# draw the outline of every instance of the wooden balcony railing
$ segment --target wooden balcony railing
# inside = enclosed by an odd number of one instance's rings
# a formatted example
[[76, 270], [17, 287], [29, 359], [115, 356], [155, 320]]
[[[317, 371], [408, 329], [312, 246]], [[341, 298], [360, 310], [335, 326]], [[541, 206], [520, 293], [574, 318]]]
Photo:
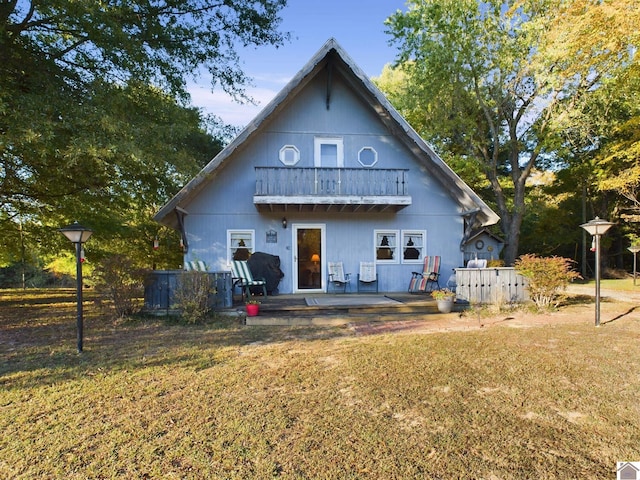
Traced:
[[256, 167], [256, 196], [290, 196], [299, 197], [306, 196], [329, 197], [408, 197], [408, 169], [341, 168], [310, 168]]

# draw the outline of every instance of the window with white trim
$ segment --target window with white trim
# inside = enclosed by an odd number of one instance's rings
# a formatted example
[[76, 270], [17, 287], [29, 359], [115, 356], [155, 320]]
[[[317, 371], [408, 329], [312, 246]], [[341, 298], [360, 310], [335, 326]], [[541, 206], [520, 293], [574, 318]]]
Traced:
[[358, 153], [358, 162], [364, 167], [373, 167], [377, 163], [378, 159], [378, 155], [376, 150], [372, 147], [363, 147]]
[[425, 256], [426, 248], [426, 231], [422, 230], [402, 230], [401, 234], [402, 242], [402, 263], [422, 263]]
[[399, 263], [398, 245], [399, 233], [397, 230], [374, 230], [374, 256], [377, 263]]
[[314, 137], [314, 167], [340, 168], [344, 168], [344, 152], [343, 139], [340, 137]]
[[294, 145], [284, 145], [279, 152], [279, 158], [280, 162], [287, 166], [293, 166], [297, 164], [300, 160], [300, 152], [298, 148]]
[[251, 255], [254, 251], [255, 241], [255, 230], [227, 230], [227, 260], [229, 264], [234, 260], [248, 260]]

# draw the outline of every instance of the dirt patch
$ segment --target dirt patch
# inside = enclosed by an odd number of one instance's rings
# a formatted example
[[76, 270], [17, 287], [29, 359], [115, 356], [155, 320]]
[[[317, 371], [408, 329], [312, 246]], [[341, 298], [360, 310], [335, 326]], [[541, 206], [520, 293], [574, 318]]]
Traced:
[[[571, 323], [580, 324], [595, 324], [595, 304], [593, 298], [580, 296], [570, 298], [568, 303], [556, 311], [539, 313], [528, 311], [524, 309], [491, 314], [485, 311], [477, 311], [471, 310], [459, 313], [431, 315], [429, 319], [378, 322], [378, 321], [365, 322], [349, 325], [356, 335], [367, 335], [389, 333], [432, 333], [454, 331], [465, 331], [496, 327], [527, 328]], [[612, 296], [602, 296], [600, 308], [600, 321], [601, 327], [622, 318], [640, 319], [640, 299], [636, 299], [625, 293], [620, 301]]]

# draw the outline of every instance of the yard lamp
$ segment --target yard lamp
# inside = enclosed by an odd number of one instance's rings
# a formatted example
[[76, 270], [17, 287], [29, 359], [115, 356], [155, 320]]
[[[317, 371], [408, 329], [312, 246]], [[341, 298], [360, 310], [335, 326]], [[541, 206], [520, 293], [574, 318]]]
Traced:
[[596, 216], [594, 219], [580, 226], [595, 238], [595, 273], [596, 281], [595, 326], [600, 326], [600, 237], [608, 231], [614, 223], [601, 219]]
[[59, 229], [60, 232], [75, 245], [76, 252], [77, 290], [77, 349], [80, 354], [83, 350], [83, 296], [82, 291], [83, 287], [82, 276], [82, 246], [91, 236], [93, 231], [81, 225], [77, 221], [72, 224]]
[[628, 250], [633, 253], [634, 258], [633, 267], [633, 285], [636, 286], [636, 270], [637, 272], [636, 266], [637, 254], [640, 250], [640, 245], [635, 245], [628, 247]]

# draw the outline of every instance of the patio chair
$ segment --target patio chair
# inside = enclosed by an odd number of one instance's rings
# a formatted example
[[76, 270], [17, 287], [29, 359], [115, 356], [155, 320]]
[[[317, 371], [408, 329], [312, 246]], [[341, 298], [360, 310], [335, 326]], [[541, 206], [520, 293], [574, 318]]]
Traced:
[[239, 286], [242, 290], [243, 298], [251, 299], [252, 294], [252, 288], [261, 287], [263, 295], [267, 297], [266, 282], [265, 278], [254, 278], [246, 260], [235, 260], [231, 263], [233, 279], [233, 287]]
[[345, 293], [350, 282], [350, 273], [344, 273], [344, 268], [342, 262], [328, 262], [328, 268], [329, 286], [332, 286], [335, 294], [340, 288], [344, 294]]
[[358, 292], [360, 292], [362, 288], [368, 291], [372, 290], [375, 286], [375, 292], [378, 293], [378, 281], [376, 269], [375, 262], [360, 262], [360, 270], [358, 276]]
[[199, 271], [204, 272], [208, 271], [208, 267], [204, 261], [199, 260], [197, 261], [191, 261], [185, 262], [184, 266], [184, 270], [187, 271]]
[[441, 260], [441, 256], [428, 256], [424, 258], [423, 272], [413, 272], [408, 291], [411, 293], [427, 293], [440, 288], [439, 280], [440, 272], [439, 274]]

